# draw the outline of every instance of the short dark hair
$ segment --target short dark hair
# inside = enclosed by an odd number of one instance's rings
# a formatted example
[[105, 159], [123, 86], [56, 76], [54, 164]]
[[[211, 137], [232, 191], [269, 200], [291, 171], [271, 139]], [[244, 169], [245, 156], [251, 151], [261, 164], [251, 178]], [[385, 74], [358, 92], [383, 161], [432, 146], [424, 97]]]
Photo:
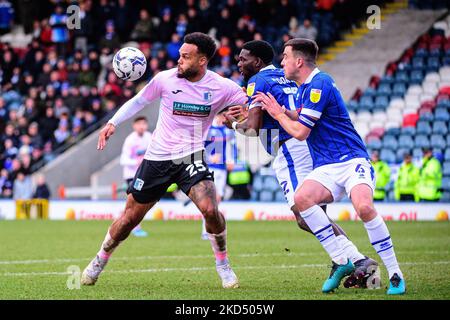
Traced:
[[242, 49], [249, 50], [250, 54], [256, 57], [261, 59], [265, 64], [270, 64], [272, 61], [274, 57], [274, 52], [273, 48], [267, 41], [259, 40], [254, 40], [247, 42], [243, 45]]
[[187, 34], [184, 38], [184, 43], [196, 45], [200, 53], [205, 55], [209, 62], [211, 59], [214, 55], [217, 49], [216, 43], [215, 42], [209, 35], [199, 32], [192, 32], [194, 33]]
[[284, 44], [284, 48], [291, 46], [293, 51], [300, 53], [304, 58], [306, 62], [309, 66], [315, 66], [319, 49], [317, 43], [313, 40], [308, 39], [304, 38], [295, 38], [288, 41]]
[[139, 116], [135, 118], [133, 122], [134, 123], [138, 122], [139, 121], [144, 121], [148, 122], [147, 118], [144, 116]]

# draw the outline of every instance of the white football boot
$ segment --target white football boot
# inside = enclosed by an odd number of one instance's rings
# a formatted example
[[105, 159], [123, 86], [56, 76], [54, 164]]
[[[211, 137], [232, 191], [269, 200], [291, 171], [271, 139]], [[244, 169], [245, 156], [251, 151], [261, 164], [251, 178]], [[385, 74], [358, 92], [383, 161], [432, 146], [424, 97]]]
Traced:
[[108, 261], [109, 260], [102, 259], [97, 255], [89, 264], [84, 270], [81, 277], [81, 284], [84, 285], [94, 285], [98, 279], [99, 276], [101, 272], [102, 272]]
[[216, 269], [219, 275], [222, 280], [222, 284], [223, 288], [227, 289], [232, 288], [239, 288], [239, 283], [238, 279], [236, 275], [231, 268], [229, 264], [225, 264], [225, 265], [216, 266]]

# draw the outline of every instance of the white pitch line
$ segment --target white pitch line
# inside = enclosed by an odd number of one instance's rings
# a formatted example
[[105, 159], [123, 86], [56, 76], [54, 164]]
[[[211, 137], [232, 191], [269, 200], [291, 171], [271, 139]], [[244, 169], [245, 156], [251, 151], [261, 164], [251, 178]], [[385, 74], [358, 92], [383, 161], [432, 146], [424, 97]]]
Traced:
[[[0, 265], [18, 265], [41, 264], [47, 264], [70, 263], [75, 262], [90, 261], [92, 257], [88, 258], [66, 258], [48, 259], [26, 260], [0, 260]], [[201, 259], [213, 257], [212, 253], [211, 255], [179, 255], [157, 256], [146, 256], [124, 257], [113, 257], [111, 261], [145, 260], [168, 259]], [[284, 256], [316, 256], [322, 254], [319, 252], [301, 252], [297, 253], [289, 252], [283, 253], [251, 253], [245, 254], [229, 255], [232, 257], [246, 258], [257, 257]], [[450, 252], [444, 251], [430, 251], [426, 252], [418, 251], [400, 251], [396, 254], [430, 254], [428, 255], [437, 254], [450, 254]]]
[[[188, 272], [205, 271], [209, 271], [213, 270], [213, 267], [193, 267], [189, 268], [160, 268], [140, 269], [118, 270], [107, 270], [103, 272], [108, 273], [127, 274], [130, 273], [146, 273], [169, 272]], [[234, 269], [239, 270], [264, 269], [289, 269], [302, 268], [323, 267], [327, 267], [327, 264], [301, 264], [299, 265], [283, 265], [261, 266], [240, 266], [234, 267]], [[32, 276], [44, 276], [55, 275], [60, 276], [64, 275], [66, 276], [74, 274], [70, 272], [45, 272], [13, 273], [5, 272], [7, 273], [0, 274], [0, 276], [9, 277]], [[423, 262], [408, 262], [400, 263], [401, 266], [410, 265], [414, 266], [419, 265], [427, 265], [431, 264], [436, 265], [450, 264], [450, 260], [446, 261]]]

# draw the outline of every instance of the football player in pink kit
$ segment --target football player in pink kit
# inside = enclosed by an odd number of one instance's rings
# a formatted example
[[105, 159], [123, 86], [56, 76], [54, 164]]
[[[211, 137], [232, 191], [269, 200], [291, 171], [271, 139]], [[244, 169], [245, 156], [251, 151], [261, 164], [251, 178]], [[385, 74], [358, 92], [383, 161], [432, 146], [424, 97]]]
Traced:
[[229, 263], [227, 255], [227, 235], [225, 219], [218, 209], [213, 177], [204, 160], [204, 142], [215, 115], [232, 105], [241, 105], [247, 103], [247, 97], [240, 87], [232, 81], [221, 76], [207, 69], [207, 64], [216, 52], [216, 46], [214, 40], [206, 34], [195, 32], [185, 36], [183, 44], [179, 51], [178, 67], [158, 73], [138, 94], [123, 105], [100, 132], [97, 149], [103, 150], [109, 137], [114, 134], [116, 126], [132, 116], [154, 100], [161, 99], [159, 117], [150, 145], [129, 189], [124, 214], [114, 221], [109, 229], [97, 255], [83, 271], [81, 282], [85, 285], [94, 285], [116, 247], [125, 240], [136, 225], [143, 219], [145, 215], [159, 200], [174, 181], [189, 197], [201, 211], [206, 221], [206, 228], [216, 260], [216, 269], [221, 279], [223, 288], [239, 288], [239, 282]]

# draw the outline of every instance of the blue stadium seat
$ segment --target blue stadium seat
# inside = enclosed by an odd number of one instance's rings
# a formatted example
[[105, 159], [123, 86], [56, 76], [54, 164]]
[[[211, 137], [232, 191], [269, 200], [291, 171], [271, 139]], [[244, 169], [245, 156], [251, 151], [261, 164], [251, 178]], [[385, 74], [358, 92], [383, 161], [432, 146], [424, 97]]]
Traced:
[[376, 109], [380, 109], [384, 110], [388, 107], [389, 103], [389, 101], [388, 96], [377, 96], [375, 100], [375, 103], [374, 108]]
[[394, 150], [397, 149], [398, 145], [397, 139], [393, 136], [387, 135], [388, 136], [384, 135], [382, 143], [383, 143], [383, 148]]
[[424, 113], [420, 114], [419, 121], [426, 121], [430, 122], [434, 120], [434, 118], [433, 113], [429, 112], [422, 112]]
[[376, 89], [372, 88], [373, 87], [369, 87], [367, 88], [366, 88], [363, 94], [363, 98], [365, 96], [373, 97], [375, 96], [377, 92]]
[[280, 190], [281, 191], [276, 192], [275, 197], [275, 201], [278, 202], [285, 202], [286, 200], [284, 193]]
[[261, 191], [259, 195], [260, 201], [267, 202], [272, 202], [274, 198], [273, 193], [272, 191]]
[[410, 79], [409, 83], [412, 84], [421, 84], [423, 80], [424, 77], [422, 71], [418, 70], [414, 70], [411, 72]]
[[427, 63], [427, 67], [438, 68], [440, 67], [440, 64], [439, 57], [429, 57]]
[[374, 103], [372, 97], [367, 96], [363, 96], [360, 101], [359, 106], [361, 110], [369, 110], [373, 109], [374, 105]]
[[445, 150], [444, 156], [444, 160], [446, 161], [450, 161], [450, 147], [447, 147]]
[[442, 189], [446, 191], [450, 191], [450, 177], [443, 177], [442, 182]]
[[390, 85], [394, 83], [395, 81], [394, 77], [390, 75], [386, 75], [381, 78], [379, 83], [380, 85], [384, 84], [388, 84]]
[[438, 48], [434, 48], [429, 51], [429, 57], [440, 57], [442, 54], [442, 50]]
[[427, 121], [420, 121], [417, 123], [416, 134], [423, 134], [428, 135], [432, 133], [432, 129], [430, 123]]
[[[408, 82], [409, 80], [409, 78], [407, 72], [399, 70], [399, 71], [396, 72], [395, 78], [396, 82]], [[395, 87], [394, 88], [395, 90]]]
[[449, 133], [446, 137], [446, 142], [448, 147], [449, 146], [450, 148], [450, 135]]
[[254, 201], [258, 201], [259, 199], [259, 192], [258, 192], [254, 190], [252, 190], [251, 193], [250, 200]]
[[434, 116], [434, 119], [438, 121], [449, 121], [450, 119], [450, 113], [446, 110], [448, 109], [440, 108], [436, 108]]
[[421, 57], [423, 58], [428, 56], [428, 51], [424, 48], [420, 48], [418, 49], [417, 49], [414, 56], [417, 57]]
[[443, 136], [442, 135], [434, 134], [432, 136], [431, 134], [430, 143], [432, 148], [446, 149], [446, 142]]
[[263, 177], [259, 175], [258, 175], [254, 177], [253, 182], [253, 190], [257, 192], [263, 190], [264, 185], [263, 181]]
[[430, 142], [427, 136], [428, 135], [417, 135], [414, 142], [416, 147], [419, 148], [429, 148], [430, 146]]
[[381, 141], [377, 139], [372, 139], [367, 143], [367, 147], [373, 150], [377, 150], [381, 149], [382, 145]]
[[450, 176], [450, 161], [445, 161], [443, 164], [443, 169], [442, 174], [445, 176]]
[[403, 97], [405, 95], [406, 91], [406, 85], [403, 83], [395, 83], [393, 87], [392, 94], [392, 96], [399, 96]]
[[415, 147], [413, 150], [412, 154], [413, 158], [417, 159], [421, 159], [423, 156], [423, 152], [421, 148]]
[[383, 148], [380, 152], [380, 159], [388, 163], [395, 163], [396, 161], [396, 155], [393, 151], [389, 149]]
[[398, 147], [402, 149], [407, 149], [409, 150], [413, 148], [414, 146], [414, 142], [412, 136], [406, 135], [400, 135], [398, 141]]
[[348, 111], [357, 111], [359, 107], [359, 105], [358, 101], [354, 100], [351, 100], [347, 102], [346, 106]]
[[444, 100], [441, 100], [437, 103], [436, 108], [444, 108], [448, 110], [449, 108], [450, 110], [450, 100], [446, 99], [442, 99]]
[[438, 134], [445, 135], [448, 133], [448, 129], [446, 123], [443, 121], [437, 121], [433, 123], [433, 125], [432, 130], [433, 134]]
[[450, 192], [444, 191], [441, 196], [440, 200], [438, 201], [443, 202], [450, 202]]
[[401, 128], [401, 135], [405, 135], [414, 136], [416, 133], [416, 128], [414, 127], [405, 127]]
[[390, 84], [386, 83], [381, 83], [383, 84], [380, 84], [377, 91], [377, 95], [380, 96], [389, 96], [392, 92]]
[[392, 128], [389, 128], [385, 133], [385, 135], [391, 135], [396, 136], [400, 135], [401, 131], [401, 129], [396, 127]]
[[276, 178], [272, 176], [266, 176], [264, 179], [264, 185], [263, 189], [266, 190], [274, 192], [280, 190], [280, 187]]
[[412, 60], [412, 65], [414, 69], [419, 69], [424, 68], [425, 64], [424, 59], [420, 57], [414, 57]]

